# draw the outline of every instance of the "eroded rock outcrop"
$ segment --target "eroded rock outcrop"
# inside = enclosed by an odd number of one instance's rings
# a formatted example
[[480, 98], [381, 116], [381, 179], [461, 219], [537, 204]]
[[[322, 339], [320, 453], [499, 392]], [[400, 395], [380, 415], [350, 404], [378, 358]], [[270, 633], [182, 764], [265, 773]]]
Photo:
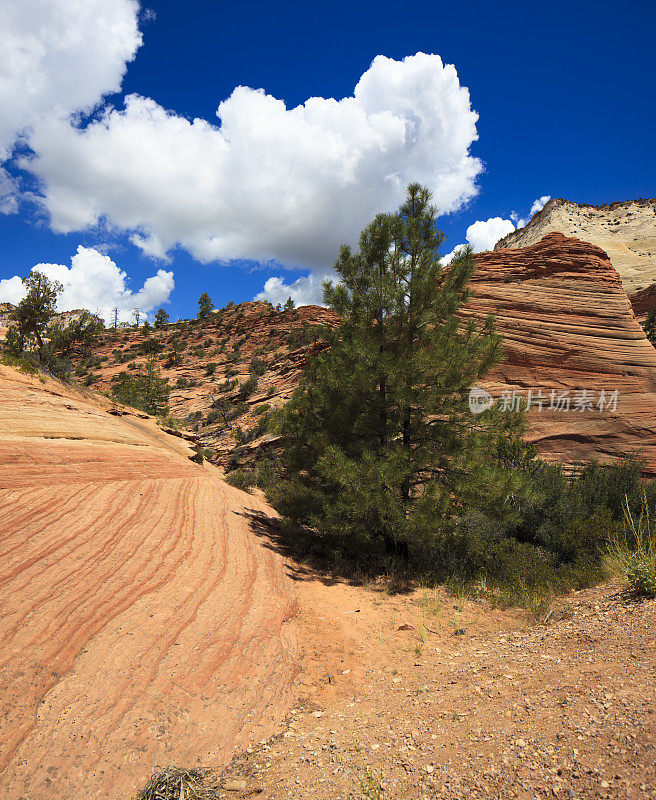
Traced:
[[[490, 313], [496, 315], [499, 331], [503, 335], [506, 359], [483, 384], [494, 396], [520, 394], [525, 407], [530, 389], [537, 404], [536, 392], [542, 391], [542, 410], [535, 405], [529, 413], [529, 437], [544, 457], [571, 465], [595, 457], [605, 462], [635, 451], [647, 460], [649, 473], [656, 474], [656, 354], [635, 317], [621, 281], [605, 252], [595, 246], [554, 232], [533, 245], [520, 249], [499, 249], [477, 255], [478, 268], [471, 283], [474, 296], [464, 313], [480, 318]], [[569, 394], [569, 410], [550, 408], [553, 390], [555, 404], [562, 397], [561, 406], [565, 406], [564, 392]], [[598, 405], [604, 391], [602, 407]]]
[[579, 204], [563, 199], [552, 199], [523, 227], [501, 239], [495, 246], [495, 250], [525, 247], [537, 243], [547, 234], [557, 232], [594, 244], [606, 252], [620, 277], [626, 292], [630, 294], [646, 287], [656, 280], [656, 199], [643, 199], [599, 205]]
[[189, 447], [179, 438], [168, 436], [141, 413], [114, 415], [110, 404], [79, 393], [51, 380], [41, 381], [0, 365], [0, 716], [0, 792], [5, 800], [79, 800], [134, 797], [158, 763], [217, 766], [230, 760], [235, 749], [269, 735], [293, 702], [292, 684], [296, 672], [295, 615], [296, 600], [281, 557], [261, 544], [250, 528], [249, 514], [269, 511], [263, 502], [222, 482], [215, 467], [192, 464]]

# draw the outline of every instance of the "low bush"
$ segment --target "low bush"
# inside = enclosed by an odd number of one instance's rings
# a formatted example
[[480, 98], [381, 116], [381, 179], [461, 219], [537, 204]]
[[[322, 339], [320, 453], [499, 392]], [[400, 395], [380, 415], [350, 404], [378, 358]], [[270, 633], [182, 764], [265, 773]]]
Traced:
[[617, 531], [608, 543], [608, 565], [614, 573], [622, 575], [636, 591], [652, 597], [656, 596], [656, 526], [653, 520], [653, 512], [650, 508], [645, 491], [642, 507], [638, 516], [632, 511], [627, 498], [624, 507], [624, 517], [621, 531]]
[[255, 474], [252, 470], [242, 469], [240, 468], [228, 473], [225, 479], [230, 485], [243, 491], [250, 492], [253, 487], [256, 483], [256, 478]]

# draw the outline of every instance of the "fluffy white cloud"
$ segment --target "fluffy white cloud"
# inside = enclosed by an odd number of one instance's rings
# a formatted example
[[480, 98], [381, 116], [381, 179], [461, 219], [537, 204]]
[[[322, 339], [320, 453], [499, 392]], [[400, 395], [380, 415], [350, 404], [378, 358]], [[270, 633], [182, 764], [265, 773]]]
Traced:
[[270, 301], [273, 305], [284, 304], [290, 296], [297, 306], [316, 304], [322, 304], [322, 282], [327, 276], [311, 274], [285, 285], [283, 278], [277, 276], [269, 278], [265, 283], [263, 291], [258, 294], [255, 299]]
[[[130, 321], [134, 308], [139, 308], [144, 314], [167, 302], [174, 287], [174, 273], [160, 269], [155, 275], [148, 278], [141, 289], [134, 293], [126, 284], [127, 275], [109, 257], [92, 248], [79, 246], [76, 253], [72, 258], [70, 268], [60, 264], [41, 263], [33, 267], [52, 280], [60, 281], [64, 288], [58, 300], [57, 310], [62, 311], [83, 308], [97, 314], [107, 322], [111, 320], [113, 307], [118, 307], [120, 321]], [[26, 294], [19, 276], [0, 280], [0, 301], [19, 302]]]
[[14, 276], [7, 279], [0, 279], [0, 302], [8, 302], [16, 304], [22, 300], [25, 295], [25, 288], [20, 277], [18, 276]]
[[475, 252], [480, 252], [493, 249], [497, 241], [509, 233], [515, 230], [515, 227], [511, 221], [496, 216], [485, 221], [480, 220], [475, 222], [467, 228], [466, 235], [467, 242], [472, 245]]
[[533, 216], [536, 213], [542, 210], [542, 209], [551, 198], [549, 195], [545, 195], [535, 200], [531, 207], [529, 214], [529, 218]]
[[443, 64], [439, 56], [419, 53], [400, 62], [379, 55], [360, 79], [352, 96], [341, 99], [314, 97], [294, 109], [262, 91], [240, 86], [218, 108], [220, 127], [201, 119], [190, 121], [139, 95], [127, 96], [124, 110], [106, 109], [101, 118], [84, 128], [61, 118], [50, 118], [36, 126], [30, 142], [36, 156], [22, 164], [43, 181], [43, 203], [56, 230], [69, 232], [95, 225], [101, 218], [130, 233], [134, 243], [150, 255], [159, 256], [178, 243], [203, 262], [246, 258], [326, 269], [333, 262], [340, 242], [353, 242], [362, 227], [377, 211], [398, 207], [409, 181], [418, 180], [431, 188], [440, 211], [454, 211], [477, 192], [475, 181], [483, 166], [468, 150], [477, 137], [477, 114], [471, 109], [469, 91], [460, 85], [455, 67]]
[[127, 63], [133, 59], [142, 39], [137, 25], [138, 5], [135, 0], [3, 0], [0, 36], [0, 163], [8, 158], [17, 137], [27, 133], [45, 118], [59, 117], [64, 119], [73, 112], [93, 108], [106, 93], [119, 90]]
[[[485, 221], [479, 220], [475, 222], [467, 228], [466, 235], [467, 244], [470, 244], [475, 252], [480, 252], [492, 249], [498, 240], [516, 229], [511, 221], [496, 216]], [[458, 245], [447, 255], [443, 257], [443, 263], [448, 264], [459, 250], [461, 248], [465, 246], [464, 243]]]

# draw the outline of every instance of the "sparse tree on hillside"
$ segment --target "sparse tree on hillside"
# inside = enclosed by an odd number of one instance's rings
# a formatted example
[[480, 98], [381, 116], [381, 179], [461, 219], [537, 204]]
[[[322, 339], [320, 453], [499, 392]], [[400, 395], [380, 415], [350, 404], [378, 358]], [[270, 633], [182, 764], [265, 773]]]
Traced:
[[149, 335], [151, 331], [151, 326], [148, 320], [149, 319], [144, 319], [143, 325], [142, 326], [142, 330], [144, 334]]
[[140, 309], [136, 307], [133, 311], [133, 317], [135, 321], [135, 325], [138, 329], [140, 320], [141, 314]]
[[112, 310], [112, 325], [115, 331], [117, 330], [118, 326], [118, 307], [114, 307]]
[[100, 333], [105, 329], [101, 320], [85, 311], [76, 320], [72, 320], [65, 328], [53, 327], [47, 331], [50, 338], [50, 351], [60, 357], [69, 357], [76, 347], [82, 350], [85, 354], [89, 354], [93, 346], [97, 343]]
[[161, 373], [154, 357], [150, 357], [136, 375], [131, 375], [126, 372], [120, 373], [113, 385], [112, 392], [117, 399], [126, 404], [143, 410], [151, 414], [159, 414], [168, 412], [168, 401], [170, 394], [170, 386], [167, 379], [161, 377]]
[[284, 311], [289, 311], [294, 310], [295, 306], [294, 300], [293, 300], [291, 296], [290, 295], [284, 305]]
[[214, 308], [212, 301], [207, 293], [203, 292], [200, 297], [198, 301], [198, 312], [197, 316], [199, 320], [205, 319], [209, 317], [211, 313]]
[[28, 275], [22, 278], [22, 282], [27, 288], [27, 295], [18, 305], [11, 316], [18, 324], [19, 335], [23, 340], [23, 337], [33, 335], [36, 339], [38, 345], [39, 359], [42, 361], [44, 343], [42, 338], [50, 319], [54, 313], [57, 298], [63, 287], [60, 282], [50, 280], [43, 274], [37, 271], [33, 271]]
[[468, 500], [495, 517], [512, 512], [511, 497], [523, 487], [522, 476], [510, 468], [508, 454], [522, 449], [519, 414], [501, 414], [496, 407], [474, 416], [468, 405], [468, 389], [503, 356], [492, 318], [479, 326], [458, 316], [475, 263], [471, 249], [465, 249], [444, 270], [438, 254], [445, 237], [435, 229], [436, 216], [428, 190], [413, 183], [398, 214], [381, 214], [362, 232], [357, 253], [344, 246], [334, 267], [342, 282], [324, 284], [324, 301], [344, 319], [330, 341], [331, 347], [312, 360], [283, 413], [280, 426], [286, 442], [283, 457], [283, 480], [272, 486], [271, 499], [284, 514], [323, 531], [348, 534], [354, 546], [381, 537], [387, 549], [406, 557], [413, 544], [444, 531], [445, 520], [454, 517]]
[[161, 307], [156, 313], [154, 319], [154, 328], [158, 329], [169, 323], [169, 316], [167, 312]]

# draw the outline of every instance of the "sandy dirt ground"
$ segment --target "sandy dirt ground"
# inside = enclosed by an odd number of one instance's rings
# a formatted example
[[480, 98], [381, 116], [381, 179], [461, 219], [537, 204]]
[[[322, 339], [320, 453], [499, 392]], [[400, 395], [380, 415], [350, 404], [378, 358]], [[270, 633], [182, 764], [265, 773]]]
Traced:
[[390, 597], [375, 590], [321, 581], [310, 575], [299, 576], [302, 699], [287, 717], [287, 731], [269, 740], [253, 740], [224, 773], [224, 781], [244, 780], [243, 792], [224, 792], [224, 796], [275, 798], [450, 798], [656, 798], [656, 601], [633, 598], [616, 585], [582, 591], [557, 601], [545, 625], [522, 612], [493, 610], [483, 602], [451, 597], [440, 591], [418, 591]]

